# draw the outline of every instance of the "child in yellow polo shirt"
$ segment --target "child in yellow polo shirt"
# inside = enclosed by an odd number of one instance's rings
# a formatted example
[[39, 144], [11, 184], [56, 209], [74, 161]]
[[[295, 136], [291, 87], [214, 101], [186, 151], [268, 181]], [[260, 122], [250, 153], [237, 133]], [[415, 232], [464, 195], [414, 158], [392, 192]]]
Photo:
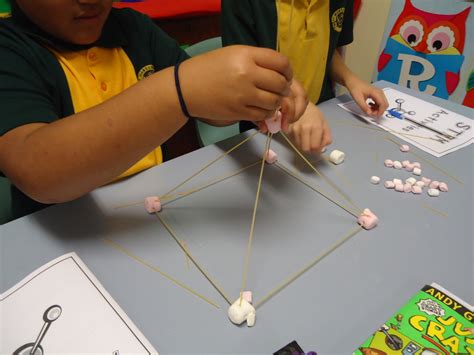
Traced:
[[163, 159], [162, 145], [191, 118], [197, 117], [216, 125], [223, 125], [244, 119], [259, 121], [272, 116], [277, 108], [281, 107], [287, 123], [298, 119], [306, 102], [303, 90], [292, 79], [292, 70], [286, 57], [272, 50], [241, 46], [229, 47], [189, 59], [176, 42], [167, 36], [146, 17], [134, 11], [112, 9], [112, 0], [17, 0], [12, 3], [12, 17], [0, 20], [0, 106], [2, 111], [0, 122], [0, 172], [12, 182], [13, 215], [17, 217], [49, 204], [72, 200], [112, 180], [160, 163]]
[[[369, 115], [376, 117], [381, 116], [387, 107], [388, 103], [382, 90], [366, 83], [356, 76], [345, 64], [340, 52], [342, 47], [352, 42], [353, 12], [353, 0], [222, 0], [223, 45], [243, 44], [277, 49], [288, 57], [293, 67], [295, 78], [302, 83], [308, 95], [309, 101], [316, 104], [334, 97], [334, 83], [338, 83], [346, 87], [361, 109]], [[309, 126], [313, 120], [324, 122], [323, 114], [317, 109], [313, 108], [319, 115], [312, 115], [311, 121], [304, 118], [292, 126], [292, 130], [308, 132], [300, 129], [304, 121]], [[309, 140], [307, 135], [296, 132], [296, 138]], [[366, 99], [373, 99], [374, 105], [367, 105]]]

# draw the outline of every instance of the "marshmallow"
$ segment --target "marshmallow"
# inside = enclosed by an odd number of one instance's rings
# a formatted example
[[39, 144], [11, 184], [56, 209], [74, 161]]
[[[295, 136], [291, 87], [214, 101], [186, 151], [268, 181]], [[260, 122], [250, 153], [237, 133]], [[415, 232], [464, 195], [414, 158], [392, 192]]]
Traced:
[[422, 181], [417, 181], [415, 184], [415, 186], [417, 186], [421, 188], [424, 188], [425, 187], [425, 183]]
[[393, 179], [393, 182], [396, 186], [398, 184], [402, 184], [402, 180], [400, 179], [395, 179], [397, 178]]
[[438, 188], [440, 184], [440, 182], [438, 181], [433, 181], [429, 184], [429, 188], [432, 189], [438, 189]]
[[404, 186], [403, 184], [403, 190], [406, 194], [407, 193], [412, 191], [412, 185], [408, 183], [407, 182]]
[[155, 196], [151, 196], [145, 198], [144, 206], [146, 211], [151, 214], [161, 211], [162, 208], [161, 203], [159, 197]]
[[408, 152], [410, 149], [411, 148], [407, 145], [401, 145], [400, 147], [400, 151], [404, 152]]
[[410, 161], [406, 160], [405, 160], [403, 162], [402, 160], [402, 165], [405, 169], [410, 163]]
[[380, 180], [381, 179], [377, 176], [373, 176], [370, 178], [370, 182], [373, 184], [379, 184]]
[[401, 184], [395, 184], [395, 190], [399, 192], [404, 192], [404, 185], [400, 183]]
[[421, 164], [418, 162], [414, 162], [413, 165], [415, 168], [420, 168], [421, 170]]
[[393, 160], [387, 159], [384, 161], [384, 165], [387, 167], [391, 168], [393, 167], [393, 163], [395, 162], [391, 161]]
[[423, 176], [421, 180], [424, 182], [425, 186], [429, 186], [432, 180], [428, 178], [424, 177]]
[[415, 185], [413, 186], [412, 187], [412, 193], [417, 194], [421, 194], [422, 192], [422, 187], [418, 186], [419, 185]]
[[265, 159], [266, 163], [271, 164], [275, 163], [278, 159], [278, 155], [271, 149], [269, 149], [266, 154], [265, 157]]
[[337, 150], [333, 150], [330, 154], [329, 157], [330, 161], [335, 164], [337, 165], [342, 163], [344, 161], [345, 157], [345, 153], [341, 151]]
[[394, 163], [393, 167], [396, 169], [401, 169], [403, 166], [401, 162], [399, 161], [394, 161]]
[[405, 171], [406, 170], [410, 172], [413, 171], [414, 167], [414, 165], [410, 163], [411, 164], [409, 164], [405, 167]]
[[407, 179], [406, 178], [405, 183], [411, 184], [409, 185], [413, 185], [417, 182], [415, 178], [411, 177]]
[[440, 191], [445, 192], [449, 191], [448, 190], [448, 187], [446, 183], [442, 182], [438, 185], [440, 186], [438, 187]]
[[228, 316], [231, 321], [235, 324], [239, 325], [246, 321], [247, 321], [247, 326], [251, 327], [255, 324], [256, 312], [255, 308], [246, 300], [243, 297], [241, 301], [239, 297], [229, 308], [228, 311]]
[[431, 188], [429, 189], [428, 190], [428, 195], [432, 197], [436, 197], [439, 196], [440, 192], [438, 189], [435, 189]]
[[281, 118], [282, 116], [280, 111], [276, 111], [276, 112], [273, 118], [266, 119], [265, 122], [269, 132], [273, 134], [280, 132], [281, 128]]
[[369, 230], [375, 227], [378, 223], [378, 217], [372, 212], [367, 208], [366, 208], [359, 217], [357, 221], [364, 229]]
[[384, 188], [391, 189], [395, 187], [395, 183], [392, 181], [385, 181], [384, 185], [386, 187]]
[[422, 171], [420, 168], [416, 167], [413, 169], [413, 174], [415, 175], [419, 175], [417, 176], [421, 175]]

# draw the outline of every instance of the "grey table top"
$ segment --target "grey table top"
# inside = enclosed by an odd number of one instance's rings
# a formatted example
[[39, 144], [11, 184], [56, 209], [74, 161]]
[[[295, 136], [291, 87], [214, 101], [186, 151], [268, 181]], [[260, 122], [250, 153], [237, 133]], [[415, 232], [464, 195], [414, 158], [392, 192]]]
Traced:
[[[194, 266], [188, 268], [184, 254], [155, 216], [146, 214], [142, 205], [116, 209], [121, 205], [164, 193], [243, 138], [239, 136], [168, 162], [122, 182], [101, 188], [74, 202], [52, 207], [2, 226], [0, 230], [1, 265], [0, 292], [7, 290], [39, 266], [67, 252], [76, 252], [159, 352], [165, 354], [206, 353], [271, 353], [295, 339], [305, 350], [326, 354], [348, 354], [354, 350], [407, 300], [425, 284], [436, 282], [466, 301], [473, 304], [473, 145], [441, 158], [435, 158], [415, 148], [416, 153], [440, 166], [463, 181], [463, 186], [422, 161], [424, 175], [448, 182], [451, 191], [435, 198], [393, 192], [369, 182], [370, 175], [378, 175], [384, 180], [396, 177], [407, 178], [411, 174], [383, 168], [383, 159], [418, 160], [383, 138], [382, 133], [343, 124], [347, 122], [363, 125], [358, 119], [336, 106], [343, 98], [328, 101], [320, 106], [332, 127], [334, 142], [331, 148], [346, 152], [346, 162], [334, 168], [321, 160], [316, 166], [337, 184], [359, 209], [368, 207], [380, 217], [380, 225], [372, 231], [362, 231], [257, 309], [257, 324], [252, 328], [234, 326], [227, 318], [227, 304]], [[247, 284], [257, 301], [287, 277], [307, 264], [324, 250], [356, 227], [356, 218], [274, 166], [266, 166], [257, 216]], [[257, 165], [240, 174], [165, 206], [162, 215], [197, 260], [234, 301], [239, 293], [259, 170]], [[264, 147], [265, 136], [259, 135], [185, 185], [182, 190], [186, 190], [236, 170], [259, 159]], [[110, 239], [198, 291], [221, 306], [220, 310], [213, 307], [105, 243], [104, 238]], [[308, 169], [277, 136], [271, 146], [279, 155], [279, 161], [297, 171], [307, 180], [336, 197], [330, 186]], [[394, 87], [472, 118], [473, 110], [382, 82], [376, 85]], [[425, 205], [445, 213], [441, 216]]]

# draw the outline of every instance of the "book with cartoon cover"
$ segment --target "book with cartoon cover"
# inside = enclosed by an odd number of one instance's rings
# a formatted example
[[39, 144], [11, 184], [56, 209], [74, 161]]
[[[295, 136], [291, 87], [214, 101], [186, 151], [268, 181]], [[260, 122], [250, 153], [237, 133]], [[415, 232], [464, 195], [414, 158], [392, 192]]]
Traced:
[[433, 283], [424, 287], [416, 294], [356, 350], [353, 354], [372, 355], [398, 354], [403, 355], [423, 355], [474, 354], [474, 308], [437, 284]]

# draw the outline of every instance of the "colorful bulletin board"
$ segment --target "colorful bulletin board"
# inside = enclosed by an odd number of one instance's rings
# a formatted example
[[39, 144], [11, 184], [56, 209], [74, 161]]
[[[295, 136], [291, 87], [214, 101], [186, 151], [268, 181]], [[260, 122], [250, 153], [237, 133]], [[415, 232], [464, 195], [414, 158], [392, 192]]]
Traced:
[[383, 39], [373, 80], [385, 80], [474, 108], [474, 4], [465, 1], [447, 0], [426, 1], [422, 0], [393, 0]]

